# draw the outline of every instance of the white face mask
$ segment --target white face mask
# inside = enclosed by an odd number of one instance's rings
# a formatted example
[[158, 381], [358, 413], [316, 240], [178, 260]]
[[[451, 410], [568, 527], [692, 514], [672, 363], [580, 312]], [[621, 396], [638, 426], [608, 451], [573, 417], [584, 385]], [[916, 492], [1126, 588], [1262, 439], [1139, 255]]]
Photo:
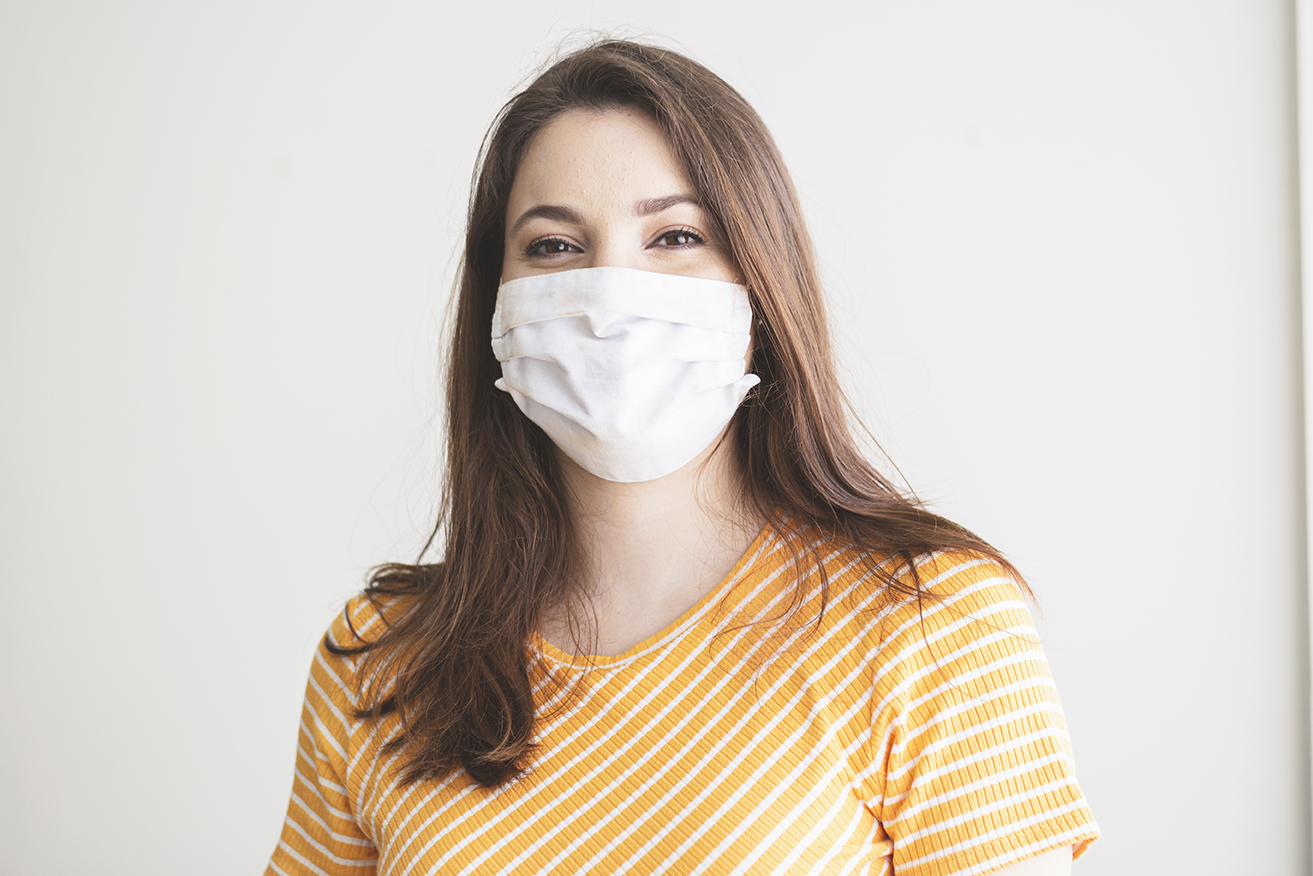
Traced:
[[521, 411], [540, 426], [562, 451], [595, 476], [617, 482], [647, 481], [669, 474], [692, 460], [716, 438], [759, 377], [744, 372], [752, 315], [746, 288], [732, 283], [623, 268], [601, 267], [536, 275], [508, 281], [500, 286], [492, 326], [492, 346], [504, 374], [494, 385], [511, 394]]

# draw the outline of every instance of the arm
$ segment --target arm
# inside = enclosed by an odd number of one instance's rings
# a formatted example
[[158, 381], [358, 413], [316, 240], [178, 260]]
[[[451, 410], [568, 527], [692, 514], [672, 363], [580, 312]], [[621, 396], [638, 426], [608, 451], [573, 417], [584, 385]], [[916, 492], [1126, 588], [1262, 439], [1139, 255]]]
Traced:
[[1071, 859], [1099, 835], [1077, 783], [1060, 701], [1022, 595], [1007, 571], [987, 559], [959, 553], [934, 557], [918, 571], [942, 598], [927, 602], [923, 612], [913, 606], [890, 620], [891, 636], [880, 645], [880, 652], [893, 658], [877, 679], [878, 709], [874, 724], [876, 784], [870, 789], [880, 819], [893, 845], [893, 871], [910, 876], [955, 871], [1043, 876], [1069, 872]]
[[994, 872], [991, 876], [1069, 876], [1072, 869], [1072, 847], [1066, 846], [1023, 860]]
[[265, 876], [300, 876], [313, 873], [325, 876], [373, 876], [377, 868], [377, 849], [357, 824], [347, 778], [351, 734], [359, 722], [352, 716], [349, 666], [321, 645], [310, 673], [300, 726], [292, 790], [282, 832]]

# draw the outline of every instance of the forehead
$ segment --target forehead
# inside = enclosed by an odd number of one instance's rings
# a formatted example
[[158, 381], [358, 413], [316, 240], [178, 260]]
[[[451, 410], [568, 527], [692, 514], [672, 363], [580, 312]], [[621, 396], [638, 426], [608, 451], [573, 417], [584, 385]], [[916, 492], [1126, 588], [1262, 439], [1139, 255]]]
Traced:
[[569, 109], [548, 122], [531, 140], [519, 164], [510, 193], [510, 212], [540, 203], [604, 204], [617, 201], [631, 204], [637, 200], [680, 193], [693, 194], [687, 176], [656, 121], [645, 112], [630, 107], [602, 110]]

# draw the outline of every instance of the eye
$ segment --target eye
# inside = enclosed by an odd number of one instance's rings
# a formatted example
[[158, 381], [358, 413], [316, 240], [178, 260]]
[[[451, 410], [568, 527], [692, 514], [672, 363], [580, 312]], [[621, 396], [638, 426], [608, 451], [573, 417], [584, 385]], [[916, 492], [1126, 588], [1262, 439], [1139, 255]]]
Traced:
[[548, 257], [573, 252], [582, 252], [582, 249], [566, 240], [556, 237], [544, 237], [532, 241], [525, 249], [525, 255], [531, 257]]
[[706, 240], [703, 236], [688, 228], [680, 228], [665, 232], [658, 237], [655, 243], [667, 248], [682, 248], [696, 245], [705, 244]]

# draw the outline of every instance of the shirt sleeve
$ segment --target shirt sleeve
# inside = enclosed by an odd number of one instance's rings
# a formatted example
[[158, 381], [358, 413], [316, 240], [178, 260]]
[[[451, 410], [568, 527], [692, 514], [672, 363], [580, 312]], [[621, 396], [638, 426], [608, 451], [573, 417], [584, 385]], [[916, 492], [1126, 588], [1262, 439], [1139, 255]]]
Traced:
[[[370, 876], [376, 873], [377, 857], [375, 846], [356, 821], [348, 779], [349, 754], [352, 731], [361, 725], [353, 715], [353, 673], [347, 660], [330, 653], [322, 641], [309, 674], [299, 732], [293, 786], [281, 836], [265, 872], [266, 876], [301, 876], [306, 873], [324, 876]], [[344, 621], [340, 618], [328, 634], [339, 642], [343, 642]]]
[[992, 560], [960, 554], [939, 555], [919, 569], [922, 582], [942, 598], [896, 613], [895, 632], [885, 645], [891, 661], [871, 737], [880, 745], [875, 810], [892, 845], [893, 872], [899, 876], [941, 876], [988, 873], [1036, 855], [1071, 845], [1078, 857], [1100, 833], [1077, 783], [1070, 741], [1060, 701], [1032, 619], [1014, 579]]

